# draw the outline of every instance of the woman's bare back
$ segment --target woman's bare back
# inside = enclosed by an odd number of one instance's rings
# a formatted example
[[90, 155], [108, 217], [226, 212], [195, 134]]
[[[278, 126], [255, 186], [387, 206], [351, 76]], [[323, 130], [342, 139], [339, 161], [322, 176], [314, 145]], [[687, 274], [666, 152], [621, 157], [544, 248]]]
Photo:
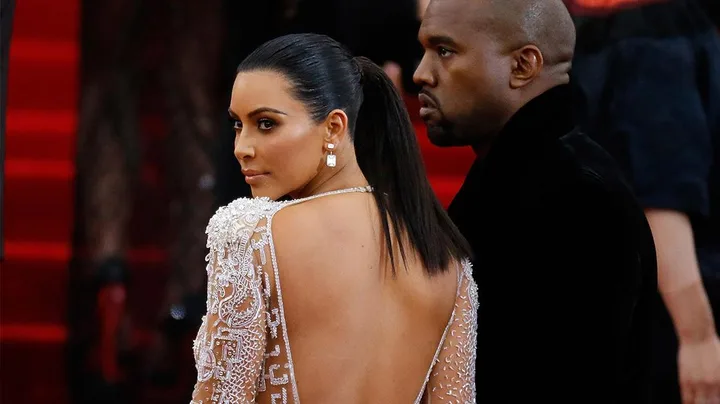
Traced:
[[[416, 402], [429, 378], [428, 394], [456, 395], [456, 402], [472, 402], [474, 398], [474, 375], [477, 293], [466, 263], [452, 263], [446, 272], [430, 277], [425, 272], [416, 253], [407, 247], [407, 262], [396, 252], [395, 277], [382, 246], [384, 241], [376, 206], [371, 195], [364, 192], [322, 197], [276, 208], [271, 205], [257, 209], [268, 213], [266, 221], [252, 209], [239, 206], [252, 220], [243, 220], [255, 228], [248, 238], [242, 238], [253, 252], [243, 256], [252, 258], [258, 279], [241, 283], [263, 284], [263, 305], [256, 310], [266, 315], [240, 321], [249, 324], [247, 330], [216, 331], [210, 324], [223, 324], [222, 309], [214, 317], [210, 306], [195, 346], [199, 377], [194, 400], [203, 403], [226, 384], [217, 380], [212, 374], [227, 375], [240, 366], [246, 373], [232, 379], [247, 387], [255, 377], [259, 387], [250, 393], [234, 387], [232, 395], [242, 402], [280, 403], [301, 401], [316, 403]], [[250, 313], [257, 309], [246, 299], [233, 305], [235, 312]], [[237, 292], [235, 285], [225, 283], [217, 300], [221, 302]], [[223, 335], [256, 336], [222, 346]], [[219, 281], [209, 283], [209, 294], [229, 277], [218, 276]], [[228, 364], [218, 367], [230, 355], [242, 366]], [[226, 252], [211, 253], [211, 257], [229, 257]], [[256, 364], [245, 357], [258, 356]], [[232, 263], [244, 260], [230, 258]], [[254, 296], [250, 290], [243, 296]], [[441, 362], [433, 368], [435, 359]]]
[[352, 194], [318, 199], [290, 207], [278, 214], [274, 222], [273, 232], [281, 276], [286, 318], [300, 397], [304, 402], [361, 403], [373, 402], [412, 403], [422, 387], [434, 356], [454, 308], [458, 279], [456, 263], [446, 272], [431, 278], [425, 273], [415, 252], [408, 248], [406, 263], [396, 250], [396, 275], [394, 279], [389, 259], [385, 259], [380, 221], [372, 194]]

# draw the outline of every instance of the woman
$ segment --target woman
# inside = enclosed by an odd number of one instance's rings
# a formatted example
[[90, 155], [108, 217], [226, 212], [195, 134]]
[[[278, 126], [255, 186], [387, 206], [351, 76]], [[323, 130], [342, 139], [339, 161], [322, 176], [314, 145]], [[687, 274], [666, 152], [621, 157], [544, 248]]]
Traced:
[[381, 69], [364, 58], [354, 58], [337, 42], [323, 35], [303, 34], [280, 37], [263, 45], [242, 61], [234, 84], [229, 111], [236, 131], [235, 153], [255, 199], [238, 199], [217, 212], [208, 225], [208, 311], [194, 345], [198, 376], [192, 403], [287, 402], [403, 403], [452, 399], [457, 402], [474, 402], [477, 290], [471, 275], [467, 244], [436, 199], [426, 177], [414, 131], [400, 97]]

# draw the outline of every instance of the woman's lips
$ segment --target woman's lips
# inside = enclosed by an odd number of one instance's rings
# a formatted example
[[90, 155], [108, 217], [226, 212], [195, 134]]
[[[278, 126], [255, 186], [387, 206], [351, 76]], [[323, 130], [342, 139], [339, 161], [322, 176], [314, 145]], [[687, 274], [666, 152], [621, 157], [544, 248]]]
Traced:
[[269, 173], [259, 171], [251, 170], [242, 170], [242, 171], [245, 176], [245, 180], [247, 184], [251, 185], [259, 183], [261, 181], [266, 178], [269, 174]]

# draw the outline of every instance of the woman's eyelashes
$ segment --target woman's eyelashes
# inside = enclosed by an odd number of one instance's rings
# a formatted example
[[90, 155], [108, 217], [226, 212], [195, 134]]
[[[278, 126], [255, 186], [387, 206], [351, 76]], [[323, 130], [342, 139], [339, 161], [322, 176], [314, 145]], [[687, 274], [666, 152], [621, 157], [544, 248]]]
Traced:
[[257, 120], [258, 125], [258, 129], [259, 129], [263, 131], [269, 131], [274, 128], [276, 124], [273, 120], [266, 118], [261, 118]]
[[[277, 123], [271, 119], [267, 118], [258, 118], [257, 121], [257, 128], [262, 131], [269, 131], [276, 127]], [[235, 119], [231, 119], [232, 124], [234, 130], [238, 131], [243, 129], [243, 123], [239, 120]]]

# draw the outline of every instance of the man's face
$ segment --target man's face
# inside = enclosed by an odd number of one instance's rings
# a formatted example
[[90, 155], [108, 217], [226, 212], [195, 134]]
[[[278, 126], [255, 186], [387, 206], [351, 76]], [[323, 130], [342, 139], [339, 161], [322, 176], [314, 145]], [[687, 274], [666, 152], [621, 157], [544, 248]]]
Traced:
[[501, 46], [484, 31], [481, 14], [486, 7], [482, 6], [483, 0], [432, 0], [427, 8], [419, 33], [419, 40], [426, 51], [414, 75], [414, 81], [422, 87], [419, 96], [421, 107], [420, 113], [428, 128], [428, 134], [432, 143], [439, 146], [459, 146], [484, 144], [503, 127], [509, 96], [509, 75], [511, 70], [510, 59], [502, 53]]

